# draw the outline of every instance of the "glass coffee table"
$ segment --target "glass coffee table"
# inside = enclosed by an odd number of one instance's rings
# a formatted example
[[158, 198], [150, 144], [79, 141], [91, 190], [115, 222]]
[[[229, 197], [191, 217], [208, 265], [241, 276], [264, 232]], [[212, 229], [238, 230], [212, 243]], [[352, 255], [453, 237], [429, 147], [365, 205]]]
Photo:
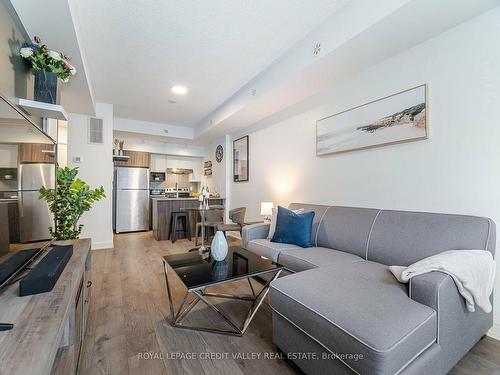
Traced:
[[[283, 267], [266, 258], [257, 255], [240, 247], [230, 247], [225, 261], [215, 261], [207, 253], [203, 254], [192, 252], [171, 255], [163, 257], [165, 277], [170, 308], [171, 325], [175, 327], [224, 334], [240, 336], [244, 334], [269, 291], [270, 283], [278, 277], [283, 269]], [[223, 329], [206, 326], [195, 326], [182, 324], [185, 318], [200, 300], [213, 310], [229, 325], [231, 329]], [[240, 323], [234, 321], [215, 304], [210, 301], [213, 297], [250, 301], [251, 305], [246, 315], [244, 322]], [[208, 292], [209, 288], [243, 279], [248, 280], [250, 295], [238, 295], [222, 293]], [[175, 275], [180, 279], [186, 289], [183, 299], [179, 307], [175, 308], [172, 297], [172, 290], [169, 279]], [[273, 274], [270, 279], [258, 293], [251, 284], [251, 279], [264, 274]], [[195, 297], [188, 302], [191, 296]]]

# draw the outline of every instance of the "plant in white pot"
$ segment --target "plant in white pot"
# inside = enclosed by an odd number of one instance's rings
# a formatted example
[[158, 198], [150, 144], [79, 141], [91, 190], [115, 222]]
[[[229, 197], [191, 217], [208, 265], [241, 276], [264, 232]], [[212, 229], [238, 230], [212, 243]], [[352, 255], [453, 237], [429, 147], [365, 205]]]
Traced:
[[42, 43], [40, 38], [35, 36], [33, 42], [25, 44], [20, 50], [20, 55], [29, 62], [32, 71], [35, 77], [34, 96], [35, 100], [53, 104], [57, 104], [57, 87], [58, 79], [64, 82], [68, 82], [76, 73], [76, 68], [69, 63], [69, 57], [63, 53], [50, 50], [46, 45]]

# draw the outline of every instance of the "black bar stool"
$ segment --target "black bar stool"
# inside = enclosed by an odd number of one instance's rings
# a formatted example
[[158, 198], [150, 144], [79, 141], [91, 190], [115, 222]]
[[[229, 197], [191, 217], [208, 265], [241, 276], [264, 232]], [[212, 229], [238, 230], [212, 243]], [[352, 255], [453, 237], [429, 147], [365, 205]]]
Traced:
[[[171, 239], [173, 244], [177, 240], [177, 236], [178, 232], [183, 233], [184, 238], [191, 240], [188, 216], [186, 212], [172, 212], [171, 216], [171, 220], [169, 230], [169, 239]], [[178, 221], [182, 219], [182, 228], [178, 230]]]

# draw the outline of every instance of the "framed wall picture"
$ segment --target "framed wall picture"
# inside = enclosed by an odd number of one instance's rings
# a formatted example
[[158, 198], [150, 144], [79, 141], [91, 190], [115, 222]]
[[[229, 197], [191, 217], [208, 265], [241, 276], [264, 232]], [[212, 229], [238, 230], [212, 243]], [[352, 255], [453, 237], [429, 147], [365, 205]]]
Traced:
[[318, 120], [316, 124], [316, 155], [332, 154], [364, 149], [399, 143], [428, 139], [428, 123], [427, 84], [419, 86], [358, 106]]
[[249, 136], [245, 136], [240, 138], [233, 141], [233, 177], [234, 182], [241, 182], [249, 180]]

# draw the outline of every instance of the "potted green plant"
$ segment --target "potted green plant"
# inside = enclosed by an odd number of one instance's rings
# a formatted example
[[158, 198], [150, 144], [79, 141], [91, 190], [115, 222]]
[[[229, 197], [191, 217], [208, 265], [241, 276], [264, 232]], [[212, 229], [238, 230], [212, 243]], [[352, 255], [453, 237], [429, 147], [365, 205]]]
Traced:
[[27, 44], [19, 50], [20, 55], [28, 61], [35, 77], [34, 92], [34, 100], [54, 104], [58, 104], [57, 94], [58, 78], [64, 82], [68, 82], [70, 78], [76, 74], [76, 69], [69, 62], [69, 57], [62, 53], [51, 50], [44, 44], [43, 45], [39, 37], [35, 36], [33, 42]]
[[84, 225], [77, 222], [85, 212], [89, 211], [94, 203], [106, 197], [103, 186], [96, 189], [91, 189], [88, 184], [76, 177], [78, 173], [78, 168], [57, 167], [57, 186], [56, 190], [43, 187], [40, 190], [40, 199], [44, 199], [48, 203], [50, 211], [54, 214], [55, 227], [49, 227], [50, 234], [56, 239], [61, 240], [78, 239]]

